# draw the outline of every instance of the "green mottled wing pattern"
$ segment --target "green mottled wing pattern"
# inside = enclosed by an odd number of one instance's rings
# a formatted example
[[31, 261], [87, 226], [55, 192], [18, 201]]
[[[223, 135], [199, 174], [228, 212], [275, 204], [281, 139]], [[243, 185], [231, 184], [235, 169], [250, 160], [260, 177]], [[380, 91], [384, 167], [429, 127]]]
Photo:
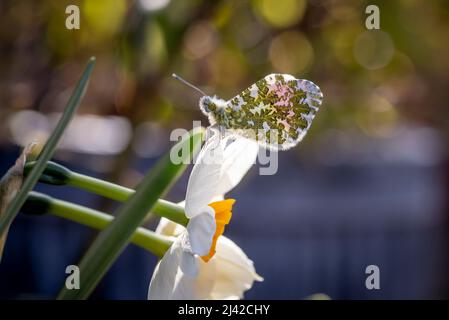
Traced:
[[256, 140], [262, 145], [271, 149], [280, 150], [288, 149], [296, 145], [306, 134], [316, 113], [321, 105], [323, 96], [318, 86], [308, 80], [298, 79], [286, 74], [269, 74], [227, 102], [223, 110], [217, 109], [213, 111], [219, 125], [224, 127], [229, 131], [245, 137]]

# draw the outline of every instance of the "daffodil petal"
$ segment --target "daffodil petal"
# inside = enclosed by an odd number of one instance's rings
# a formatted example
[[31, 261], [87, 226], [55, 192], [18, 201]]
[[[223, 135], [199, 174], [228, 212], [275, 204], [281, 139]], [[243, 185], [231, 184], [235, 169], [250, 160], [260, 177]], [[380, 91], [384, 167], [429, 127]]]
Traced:
[[216, 195], [225, 194], [231, 190], [237, 185], [239, 184], [242, 179], [256, 161], [259, 149], [257, 143], [245, 138], [232, 136], [227, 138], [227, 142], [222, 142], [227, 144], [223, 145], [224, 151], [223, 157], [224, 161], [221, 170], [220, 182], [216, 190]]
[[200, 256], [208, 254], [211, 246], [216, 229], [215, 214], [214, 210], [210, 206], [205, 206], [201, 211], [201, 212], [192, 218], [190, 220], [187, 226], [188, 236], [190, 245], [192, 252]]
[[[161, 260], [156, 267], [151, 280], [148, 293], [148, 300], [170, 300], [168, 299], [180, 300], [205, 299], [209, 297], [214, 283], [213, 279], [215, 269], [211, 269], [212, 265], [207, 269], [201, 266], [201, 277], [198, 277], [199, 271], [199, 259], [192, 254], [185, 251], [182, 244], [182, 239], [180, 236], [173, 244]], [[196, 276], [189, 275], [183, 271], [182, 265], [184, 264], [184, 268], [196, 274]]]
[[206, 143], [200, 153], [191, 173], [188, 183], [186, 195], [185, 210], [187, 218], [191, 218], [194, 216], [212, 200], [217, 193], [217, 187], [218, 187], [222, 170], [221, 170], [223, 163], [223, 150], [220, 144], [220, 138], [218, 134], [214, 134]]
[[202, 299], [201, 297], [197, 296], [195, 291], [196, 289], [195, 282], [195, 278], [190, 277], [185, 275], [180, 272], [177, 277], [175, 286], [173, 290], [169, 299], [174, 300], [195, 300]]
[[185, 228], [181, 225], [174, 222], [166, 218], [162, 217], [161, 218], [155, 231], [156, 233], [161, 234], [167, 236], [177, 236], [181, 234], [181, 233], [185, 231]]
[[191, 252], [187, 250], [183, 250], [180, 257], [180, 268], [182, 272], [186, 275], [190, 277], [197, 277], [199, 272], [198, 270], [199, 266], [199, 262], [197, 257]]
[[177, 284], [174, 290], [171, 298], [177, 300], [202, 300], [209, 299], [215, 282], [215, 264], [207, 264], [203, 263], [200, 259], [196, 257], [197, 262], [199, 265], [199, 276], [193, 277], [183, 274], [177, 279]]
[[258, 275], [255, 271], [254, 264], [237, 244], [226, 236], [221, 236], [217, 242], [217, 250], [216, 254], [217, 258], [223, 261], [227, 261], [231, 263], [249, 271], [253, 274], [257, 281], [263, 281], [263, 278]]
[[221, 194], [216, 196], [212, 199], [211, 198], [211, 203], [214, 202], [220, 201], [224, 200], [224, 196], [225, 195]]
[[180, 258], [182, 251], [181, 242], [178, 238], [172, 245], [169, 250], [165, 253], [163, 257], [156, 267], [149, 285], [148, 296], [148, 300], [162, 300], [171, 299], [174, 290], [176, 286], [178, 275], [180, 272], [179, 268]]
[[218, 239], [215, 257], [210, 262], [215, 261], [217, 265], [216, 272], [215, 284], [211, 294], [211, 299], [242, 299], [244, 292], [250, 289], [255, 281], [263, 281], [263, 278], [256, 273], [253, 263], [240, 248], [232, 241], [226, 237], [223, 236]]

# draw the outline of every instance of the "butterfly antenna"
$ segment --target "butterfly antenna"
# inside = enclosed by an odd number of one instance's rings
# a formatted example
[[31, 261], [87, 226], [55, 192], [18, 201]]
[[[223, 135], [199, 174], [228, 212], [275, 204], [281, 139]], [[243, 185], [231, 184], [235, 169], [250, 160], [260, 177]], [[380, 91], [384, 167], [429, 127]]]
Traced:
[[174, 73], [173, 72], [172, 77], [180, 81], [186, 85], [202, 94], [203, 96], [207, 96], [207, 94], [197, 87], [187, 81]]

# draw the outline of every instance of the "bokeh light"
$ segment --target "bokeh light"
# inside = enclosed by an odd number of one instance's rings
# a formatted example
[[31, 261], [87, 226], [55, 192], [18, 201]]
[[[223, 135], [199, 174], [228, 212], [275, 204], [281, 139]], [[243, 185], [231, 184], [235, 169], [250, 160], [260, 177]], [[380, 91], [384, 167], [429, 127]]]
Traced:
[[255, 0], [254, 2], [256, 10], [268, 23], [276, 27], [282, 28], [291, 26], [300, 22], [303, 16], [306, 9], [306, 0], [285, 0], [281, 1], [277, 0]]
[[387, 65], [391, 60], [395, 50], [394, 43], [388, 33], [381, 31], [366, 31], [359, 35], [354, 44], [354, 54], [358, 63], [364, 67], [371, 70], [381, 68]]
[[170, 0], [139, 0], [138, 2], [142, 9], [146, 11], [155, 11], [160, 10], [167, 6], [170, 2]]
[[241, 82], [245, 75], [246, 70], [246, 66], [243, 59], [242, 55], [237, 51], [226, 48], [220, 48], [213, 53], [210, 58], [209, 62], [209, 66], [213, 80], [216, 83], [221, 87], [226, 88], [230, 91], [235, 84]]
[[205, 21], [200, 21], [192, 26], [188, 29], [184, 38], [185, 55], [187, 59], [195, 60], [200, 59], [211, 53], [213, 49], [214, 50], [218, 43], [218, 35], [214, 25], [209, 22]]
[[292, 74], [302, 74], [313, 62], [314, 54], [313, 47], [305, 36], [299, 32], [290, 31], [282, 33], [272, 40], [269, 50], [269, 59], [275, 71]]
[[84, 18], [87, 26], [79, 29], [84, 31], [83, 36], [84, 41], [89, 42], [104, 38], [108, 38], [117, 32], [123, 23], [127, 5], [125, 0], [100, 0], [92, 1], [84, 0], [81, 9], [83, 13], [82, 17]]
[[375, 94], [373, 94], [368, 100], [366, 106], [362, 106], [357, 110], [356, 117], [356, 122], [361, 130], [368, 135], [379, 137], [389, 137], [393, 132], [397, 125], [398, 115], [395, 109], [389, 101], [385, 97]]

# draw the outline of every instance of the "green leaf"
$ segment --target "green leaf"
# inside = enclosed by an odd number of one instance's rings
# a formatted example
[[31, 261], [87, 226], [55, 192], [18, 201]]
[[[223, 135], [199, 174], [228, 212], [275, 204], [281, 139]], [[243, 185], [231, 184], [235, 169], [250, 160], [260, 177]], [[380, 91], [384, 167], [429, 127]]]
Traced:
[[104, 230], [100, 233], [86, 253], [79, 264], [80, 274], [80, 289], [76, 290], [69, 290], [64, 286], [59, 294], [58, 299], [87, 299], [99, 282], [129, 242], [135, 230], [139, 227], [146, 216], [154, 207], [158, 199], [162, 197], [171, 185], [176, 181], [187, 166], [188, 160], [200, 149], [202, 136], [204, 131], [201, 127], [200, 130], [193, 130], [172, 148], [190, 151], [184, 152], [180, 155], [181, 161], [173, 163], [170, 158], [170, 152], [161, 159], [151, 171], [147, 174], [139, 185], [135, 193], [116, 212], [114, 221]]
[[53, 156], [56, 147], [62, 135], [77, 109], [84, 94], [95, 62], [95, 58], [91, 57], [77, 85], [64, 110], [63, 114], [56, 127], [51, 134], [38, 158], [35, 166], [25, 180], [20, 190], [8, 207], [4, 215], [0, 217], [0, 237], [2, 237], [26, 200], [28, 192], [32, 190], [46, 166], [47, 161]]

